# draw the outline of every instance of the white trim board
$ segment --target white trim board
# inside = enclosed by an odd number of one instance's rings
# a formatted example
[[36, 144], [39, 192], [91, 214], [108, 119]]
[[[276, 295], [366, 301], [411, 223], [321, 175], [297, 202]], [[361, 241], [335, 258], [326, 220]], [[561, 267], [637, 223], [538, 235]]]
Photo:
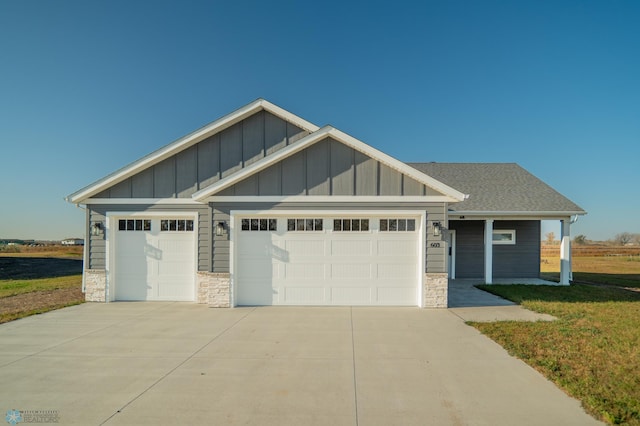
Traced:
[[199, 206], [205, 205], [204, 203], [188, 198], [89, 198], [84, 200], [82, 204], [87, 205], [130, 205], [134, 204], [147, 205], [176, 205]]
[[351, 204], [366, 203], [392, 203], [396, 204], [401, 203], [438, 203], [456, 201], [451, 198], [446, 196], [212, 196], [202, 200], [203, 202], [222, 203], [255, 203], [259, 202], [278, 203], [288, 202], [293, 203], [323, 203], [327, 204], [334, 203], [347, 203]]

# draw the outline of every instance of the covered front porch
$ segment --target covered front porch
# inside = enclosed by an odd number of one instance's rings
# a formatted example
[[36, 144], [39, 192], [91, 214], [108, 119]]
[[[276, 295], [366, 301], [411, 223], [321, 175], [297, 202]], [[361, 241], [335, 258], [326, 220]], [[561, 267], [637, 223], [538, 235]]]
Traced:
[[[576, 221], [570, 217], [548, 217], [516, 215], [484, 216], [451, 215], [448, 224], [449, 262], [448, 266], [449, 278], [453, 280], [472, 279], [476, 284], [511, 283], [569, 285], [572, 278], [571, 267], [571, 224]], [[540, 279], [541, 220], [559, 220], [561, 225], [560, 264], [560, 279], [558, 284]]]

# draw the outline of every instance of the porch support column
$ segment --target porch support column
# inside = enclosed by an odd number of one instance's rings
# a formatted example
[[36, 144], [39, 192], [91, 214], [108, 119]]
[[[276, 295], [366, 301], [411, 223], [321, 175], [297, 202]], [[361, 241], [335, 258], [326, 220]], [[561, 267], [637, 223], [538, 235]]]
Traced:
[[485, 280], [484, 278], [486, 284], [492, 284], [492, 279], [493, 273], [492, 269], [493, 259], [493, 224], [494, 220], [490, 219], [485, 220], [485, 245], [484, 249], [485, 253], [485, 268], [484, 266], [485, 274]]
[[570, 226], [570, 219], [565, 219], [561, 221], [561, 231], [560, 262], [560, 285], [569, 285], [571, 277], [571, 249]]

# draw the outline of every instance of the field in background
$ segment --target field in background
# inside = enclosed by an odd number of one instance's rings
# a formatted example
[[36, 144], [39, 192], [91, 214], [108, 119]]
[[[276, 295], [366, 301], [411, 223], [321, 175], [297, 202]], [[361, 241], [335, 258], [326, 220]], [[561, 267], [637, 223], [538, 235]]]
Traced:
[[84, 302], [84, 296], [81, 291], [82, 279], [82, 260], [83, 248], [75, 246], [49, 246], [39, 247], [9, 246], [0, 251], [0, 323]]
[[[581, 246], [573, 245], [572, 252], [573, 278], [575, 282], [601, 284], [636, 288], [640, 288], [640, 247], [592, 246]], [[541, 274], [544, 279], [559, 280], [560, 255], [558, 246], [543, 246], [541, 252]]]
[[48, 258], [52, 257], [59, 258], [69, 258], [82, 259], [84, 247], [82, 246], [64, 246], [60, 245], [42, 246], [27, 246], [17, 245], [15, 246], [0, 246], [0, 257], [43, 257]]

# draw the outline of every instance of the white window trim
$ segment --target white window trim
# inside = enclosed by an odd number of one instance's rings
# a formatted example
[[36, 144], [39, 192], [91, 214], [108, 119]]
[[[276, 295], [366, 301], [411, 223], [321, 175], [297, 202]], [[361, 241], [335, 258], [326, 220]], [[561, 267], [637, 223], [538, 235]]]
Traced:
[[[516, 231], [512, 229], [507, 230], [499, 229], [494, 229], [493, 232], [493, 236], [492, 241], [493, 245], [515, 245], [516, 243]], [[510, 234], [512, 239], [508, 240], [496, 240], [495, 237], [496, 234]]]

